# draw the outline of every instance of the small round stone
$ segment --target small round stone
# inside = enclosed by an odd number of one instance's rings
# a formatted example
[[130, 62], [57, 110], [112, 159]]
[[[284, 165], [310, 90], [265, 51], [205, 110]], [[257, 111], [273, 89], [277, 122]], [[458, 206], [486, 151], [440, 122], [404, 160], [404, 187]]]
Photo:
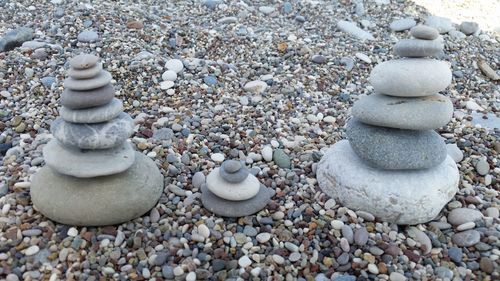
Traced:
[[86, 43], [90, 43], [95, 42], [98, 40], [98, 36], [97, 32], [93, 31], [84, 31], [80, 33], [79, 33], [77, 37], [78, 41]]
[[255, 80], [256, 81], [251, 81], [247, 83], [244, 85], [244, 89], [245, 91], [257, 94], [261, 94], [262, 93], [266, 90], [267, 86], [267, 83], [263, 81]]
[[439, 34], [438, 30], [432, 27], [427, 26], [423, 25], [418, 25], [412, 28], [411, 27], [410, 34], [414, 37], [419, 39], [430, 40], [434, 40], [438, 38]]
[[96, 65], [99, 59], [100, 58], [96, 56], [91, 54], [81, 54], [76, 56], [69, 60], [69, 63], [72, 68], [79, 70], [87, 69], [91, 68]]
[[247, 178], [249, 174], [249, 170], [245, 167], [243, 167], [236, 172], [234, 173], [229, 173], [222, 167], [219, 169], [220, 177], [226, 181], [230, 183], [239, 183], [243, 181]]
[[211, 159], [215, 162], [219, 162], [219, 163], [224, 161], [225, 157], [224, 158], [224, 154], [220, 153], [215, 153], [211, 155]]
[[407, 18], [399, 19], [392, 22], [389, 27], [393, 31], [403, 31], [411, 28], [415, 26], [416, 25], [416, 21], [411, 17], [409, 17]]
[[171, 70], [175, 72], [176, 73], [180, 73], [184, 68], [184, 66], [181, 60], [177, 59], [171, 59], [166, 62], [165, 67], [169, 70]]
[[177, 78], [177, 73], [175, 71], [171, 70], [166, 70], [162, 75], [163, 82], [164, 81], [175, 81]]
[[92, 78], [96, 76], [103, 70], [102, 63], [97, 63], [97, 64], [89, 68], [83, 69], [79, 69], [71, 68], [68, 72], [69, 77], [76, 79], [88, 79]]
[[62, 93], [60, 101], [61, 105], [70, 109], [80, 109], [93, 107], [100, 106], [107, 104], [113, 99], [114, 95], [114, 88], [109, 84], [103, 87], [87, 91], [77, 91], [66, 89]]
[[44, 159], [47, 165], [59, 173], [80, 178], [89, 178], [115, 174], [123, 172], [133, 165], [135, 158], [135, 153], [131, 146], [128, 142], [124, 142], [117, 147], [109, 149], [95, 150], [83, 150], [64, 146], [55, 140], [51, 140], [43, 149]]
[[260, 183], [256, 177], [252, 175], [250, 175], [243, 181], [239, 183], [231, 183], [224, 180], [220, 177], [220, 168], [215, 168], [207, 177], [206, 184], [208, 189], [217, 196], [223, 199], [227, 200], [236, 201], [240, 201], [249, 199], [255, 196], [259, 191]]
[[106, 86], [108, 84], [109, 84], [112, 78], [111, 74], [107, 71], [103, 70], [96, 76], [90, 79], [75, 79], [70, 77], [65, 79], [63, 84], [65, 88], [77, 91], [84, 91], [91, 90]]
[[225, 170], [225, 172], [230, 173], [235, 173], [241, 169], [242, 168], [242, 164], [240, 161], [232, 160], [227, 160], [223, 162], [221, 166], [221, 169]]
[[108, 121], [117, 117], [123, 110], [123, 105], [121, 100], [114, 98], [110, 103], [100, 106], [83, 109], [72, 109], [64, 107], [60, 108], [59, 112], [61, 117], [66, 121], [74, 123], [99, 123]]
[[128, 114], [121, 113], [118, 117], [107, 122], [91, 124], [86, 124], [70, 123], [65, 121], [59, 117], [51, 124], [51, 132], [57, 140], [67, 146], [77, 147], [83, 149], [105, 149], [115, 147], [122, 143], [124, 141], [133, 133], [134, 125], [133, 121]]

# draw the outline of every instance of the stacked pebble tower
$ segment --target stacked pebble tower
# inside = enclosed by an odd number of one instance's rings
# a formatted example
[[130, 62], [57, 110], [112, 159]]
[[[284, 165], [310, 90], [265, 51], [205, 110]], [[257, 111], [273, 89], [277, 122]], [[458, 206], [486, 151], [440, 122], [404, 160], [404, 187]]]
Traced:
[[[130, 116], [123, 112], [122, 101], [114, 97], [114, 89], [110, 83], [112, 78], [111, 74], [104, 70], [98, 57], [90, 54], [82, 54], [70, 59], [69, 77], [64, 81], [64, 90], [61, 96], [60, 116], [51, 125], [51, 131], [54, 137], [43, 149], [44, 160], [47, 165], [33, 178], [32, 199], [37, 209], [48, 217], [59, 222], [76, 225], [106, 225], [124, 222], [143, 214], [153, 207], [161, 195], [163, 188], [163, 177], [152, 160], [135, 151], [127, 140], [133, 134], [134, 124]], [[126, 191], [137, 192], [144, 191], [144, 194], [130, 194]]]
[[272, 189], [268, 188], [261, 184], [256, 177], [250, 174], [248, 169], [240, 161], [232, 160], [227, 160], [222, 163], [221, 168], [216, 168], [207, 176], [206, 184], [202, 185], [202, 202], [205, 208], [218, 215], [226, 217], [240, 217], [250, 215], [259, 211], [265, 207], [275, 193]]
[[443, 43], [437, 30], [426, 26], [415, 26], [410, 32], [414, 39], [402, 39], [394, 47], [394, 54], [404, 58], [384, 62], [375, 67], [370, 76], [370, 81], [376, 93], [362, 98], [354, 104], [352, 111], [353, 118], [348, 121], [346, 131], [349, 142], [343, 141], [336, 144], [319, 163], [317, 174], [319, 185], [325, 193], [340, 200], [343, 205], [356, 210], [368, 211], [383, 220], [400, 224], [414, 224], [426, 222], [435, 218], [443, 207], [456, 193], [459, 179], [458, 170], [453, 160], [447, 154], [446, 146], [442, 138], [433, 130], [443, 126], [451, 120], [453, 111], [452, 102], [446, 97], [437, 93], [446, 89], [451, 82], [451, 72], [448, 63], [427, 57], [437, 56], [443, 49]]

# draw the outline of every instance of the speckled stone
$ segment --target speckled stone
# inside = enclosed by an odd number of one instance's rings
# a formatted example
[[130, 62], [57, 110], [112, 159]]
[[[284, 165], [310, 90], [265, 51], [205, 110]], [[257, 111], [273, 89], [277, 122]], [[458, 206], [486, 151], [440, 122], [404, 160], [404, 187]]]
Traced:
[[68, 89], [64, 90], [61, 96], [60, 102], [62, 106], [72, 109], [78, 109], [87, 108], [104, 105], [108, 103], [113, 99], [114, 95], [114, 88], [109, 84], [103, 87], [87, 91], [75, 91]]
[[458, 189], [459, 173], [455, 162], [449, 157], [442, 163], [432, 169], [410, 170], [382, 170], [373, 168], [365, 164], [363, 160], [356, 155], [347, 141], [343, 139], [330, 148], [319, 162], [316, 173], [319, 186], [324, 193], [333, 198], [341, 205], [357, 211], [361, 210], [372, 214], [380, 220], [400, 224], [412, 224], [424, 223], [434, 219], [445, 205], [453, 198]]
[[128, 142], [124, 142], [117, 147], [109, 149], [95, 150], [83, 150], [64, 146], [54, 139], [44, 146], [43, 153], [44, 159], [46, 164], [53, 169], [62, 174], [68, 175], [81, 178], [85, 178], [96, 177], [121, 173], [133, 165], [135, 158], [135, 153], [131, 146]]
[[97, 63], [97, 64], [89, 68], [85, 69], [80, 69], [70, 68], [68, 72], [69, 77], [76, 79], [87, 79], [92, 78], [96, 76], [103, 70], [102, 63]]
[[65, 107], [61, 107], [59, 111], [61, 117], [66, 121], [76, 123], [96, 123], [105, 122], [115, 118], [123, 111], [123, 105], [121, 100], [115, 98], [107, 104], [101, 106], [83, 109], [70, 109]]
[[206, 185], [202, 185], [201, 190], [202, 194], [201, 199], [204, 207], [211, 212], [224, 217], [241, 217], [251, 215], [260, 211], [270, 202], [272, 196], [274, 196], [275, 191], [262, 185], [256, 195], [250, 199], [241, 201], [231, 201], [223, 199], [210, 192]]
[[102, 70], [98, 75], [92, 78], [88, 79], [75, 79], [71, 77], [66, 78], [63, 83], [64, 87], [72, 90], [79, 91], [85, 91], [99, 88], [109, 84], [112, 78], [111, 74], [108, 71]]
[[444, 46], [442, 40], [437, 39], [435, 40], [410, 39], [409, 39], [402, 39], [395, 44], [394, 49], [394, 55], [402, 57], [425, 57], [436, 56], [443, 51]]
[[162, 194], [163, 190], [163, 177], [156, 165], [153, 161], [143, 154], [136, 152], [136, 159], [133, 165], [123, 173], [93, 178], [80, 178], [64, 175], [56, 172], [48, 166], [43, 167], [33, 178], [30, 191], [32, 200], [36, 210], [49, 218], [62, 224], [84, 226], [94, 226], [113, 225], [129, 221], [144, 214], [154, 207]]
[[107, 122], [92, 124], [86, 124], [70, 123], [65, 121], [59, 117], [51, 124], [51, 132], [57, 140], [59, 140], [63, 145], [77, 147], [83, 149], [105, 149], [115, 147], [122, 143], [124, 141], [133, 133], [134, 125], [133, 121], [128, 114], [121, 113], [118, 117]]
[[100, 58], [96, 56], [91, 54], [79, 54], [69, 60], [69, 63], [72, 68], [81, 70], [82, 69], [88, 69], [96, 65], [99, 59]]

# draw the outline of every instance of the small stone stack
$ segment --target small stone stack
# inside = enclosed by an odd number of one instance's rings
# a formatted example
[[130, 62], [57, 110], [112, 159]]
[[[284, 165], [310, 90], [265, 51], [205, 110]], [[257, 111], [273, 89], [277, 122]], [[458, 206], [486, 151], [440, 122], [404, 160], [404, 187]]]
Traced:
[[446, 89], [451, 82], [451, 70], [446, 62], [428, 58], [437, 55], [443, 51], [443, 43], [437, 30], [424, 26], [416, 26], [409, 31], [415, 39], [402, 39], [395, 45], [394, 53], [403, 58], [382, 63], [374, 68], [370, 76], [370, 81], [376, 93], [362, 98], [355, 104], [352, 110], [353, 118], [347, 123], [346, 132], [350, 142], [342, 141], [336, 144], [319, 163], [317, 174], [319, 184], [325, 193], [340, 200], [343, 205], [353, 209], [367, 211], [383, 220], [400, 224], [414, 224], [426, 222], [435, 218], [447, 202], [453, 197], [457, 190], [459, 178], [458, 170], [453, 160], [448, 156], [445, 143], [434, 130], [443, 126], [451, 120], [453, 109], [451, 101], [446, 97], [437, 93]]
[[249, 171], [240, 161], [232, 160], [228, 160], [223, 162], [220, 168], [215, 168], [208, 176], [205, 184], [201, 186], [202, 194], [202, 202], [205, 208], [218, 215], [226, 217], [240, 217], [253, 214], [264, 208], [275, 194], [274, 190], [261, 185], [257, 178], [249, 173]]
[[129, 115], [123, 112], [123, 103], [114, 97], [114, 90], [111, 84], [111, 74], [103, 69], [98, 57], [87, 54], [81, 54], [70, 60], [69, 76], [64, 82], [65, 89], [61, 96], [60, 116], [51, 124], [51, 131], [54, 137], [43, 149], [44, 159], [47, 165], [34, 177], [31, 192], [33, 201], [38, 210], [51, 219], [62, 223], [76, 225], [107, 225], [125, 222], [143, 214], [153, 207], [161, 195], [163, 187], [163, 177], [153, 161], [134, 150], [127, 140], [133, 132], [134, 126], [133, 121]]

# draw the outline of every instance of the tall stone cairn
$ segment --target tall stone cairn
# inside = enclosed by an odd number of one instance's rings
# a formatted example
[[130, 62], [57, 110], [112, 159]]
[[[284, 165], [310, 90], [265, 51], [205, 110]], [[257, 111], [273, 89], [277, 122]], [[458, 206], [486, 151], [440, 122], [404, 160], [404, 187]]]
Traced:
[[381, 220], [401, 224], [418, 224], [434, 219], [447, 202], [451, 200], [457, 191], [459, 179], [459, 173], [455, 163], [447, 154], [446, 145], [440, 136], [434, 130], [447, 124], [451, 120], [453, 109], [450, 99], [438, 93], [450, 86], [452, 75], [448, 63], [427, 57], [434, 57], [443, 51], [443, 42], [436, 29], [420, 25], [411, 29], [410, 33], [415, 38], [401, 40], [394, 46], [394, 54], [403, 58], [388, 61], [380, 64], [373, 69], [369, 79], [376, 93], [364, 97], [355, 103], [352, 109], [353, 118], [348, 121], [346, 128], [348, 141], [341, 141], [328, 150], [318, 166], [317, 177], [320, 188], [327, 194], [348, 208], [370, 212]]
[[112, 78], [111, 74], [104, 70], [98, 57], [90, 54], [82, 54], [70, 59], [69, 77], [64, 81], [64, 89], [60, 101], [62, 106], [59, 111], [60, 115], [51, 125], [51, 132], [54, 137], [43, 149], [43, 154], [46, 165], [34, 177], [31, 190], [32, 201], [37, 209], [46, 216], [58, 222], [73, 225], [111, 225], [131, 220], [145, 213], [155, 205], [163, 191], [163, 177], [153, 161], [134, 150], [127, 140], [133, 133], [134, 123], [130, 116], [123, 112], [122, 101], [114, 97], [114, 88], [110, 83]]

